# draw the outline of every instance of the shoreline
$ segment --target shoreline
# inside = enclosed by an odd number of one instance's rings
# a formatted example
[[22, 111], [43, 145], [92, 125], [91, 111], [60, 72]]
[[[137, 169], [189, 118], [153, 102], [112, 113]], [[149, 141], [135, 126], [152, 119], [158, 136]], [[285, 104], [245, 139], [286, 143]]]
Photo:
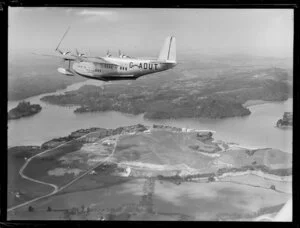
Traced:
[[248, 108], [252, 106], [261, 105], [261, 104], [274, 103], [278, 101], [273, 101], [257, 100], [247, 100], [246, 102], [242, 104], [244, 106], [242, 107]]
[[285, 102], [289, 100], [290, 99], [292, 98], [288, 97], [288, 99], [281, 101], [274, 101], [258, 100], [248, 100], [244, 103], [242, 105], [243, 107], [248, 108], [253, 106], [267, 104], [272, 103], [276, 103]]

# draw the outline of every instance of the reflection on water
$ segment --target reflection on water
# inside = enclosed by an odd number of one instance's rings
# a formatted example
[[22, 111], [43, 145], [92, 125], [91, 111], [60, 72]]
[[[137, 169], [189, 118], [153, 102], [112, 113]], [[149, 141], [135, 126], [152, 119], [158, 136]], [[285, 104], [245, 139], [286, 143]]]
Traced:
[[[39, 103], [43, 108], [41, 112], [33, 116], [11, 121], [8, 122], [8, 146], [25, 145], [40, 145], [44, 142], [53, 138], [65, 136], [72, 132], [81, 128], [97, 127], [114, 128], [121, 126], [126, 126], [140, 123], [149, 125], [156, 124], [164, 124], [182, 127], [216, 130], [215, 138], [229, 142], [233, 142], [252, 147], [271, 147], [280, 149], [287, 152], [292, 152], [292, 129], [281, 130], [275, 127], [277, 120], [281, 118], [284, 111], [292, 111], [292, 99], [282, 102], [262, 104], [249, 107], [252, 112], [250, 116], [229, 118], [223, 120], [201, 119], [191, 119], [169, 120], [156, 121], [144, 120], [142, 115], [136, 115], [124, 114], [116, 112], [101, 112], [77, 114], [73, 113], [75, 107], [63, 107], [47, 104], [41, 101], [40, 98], [48, 94], [44, 94], [38, 96], [26, 99], [32, 103]], [[92, 84], [101, 86], [102, 82], [91, 80], [71, 85], [64, 90], [49, 94], [56, 94], [77, 89], [84, 84]], [[16, 106], [18, 102], [8, 102], [8, 110]]]

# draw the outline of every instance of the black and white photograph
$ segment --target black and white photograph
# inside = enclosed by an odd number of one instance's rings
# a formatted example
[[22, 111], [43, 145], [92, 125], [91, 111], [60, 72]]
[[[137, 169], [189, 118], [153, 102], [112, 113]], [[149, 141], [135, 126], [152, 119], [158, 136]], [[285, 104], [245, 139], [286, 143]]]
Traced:
[[60, 7], [8, 6], [8, 15], [7, 180], [7, 220], [74, 220], [163, 221], [293, 221], [293, 164], [293, 98], [294, 10], [290, 8], [159, 8], [115, 7]]

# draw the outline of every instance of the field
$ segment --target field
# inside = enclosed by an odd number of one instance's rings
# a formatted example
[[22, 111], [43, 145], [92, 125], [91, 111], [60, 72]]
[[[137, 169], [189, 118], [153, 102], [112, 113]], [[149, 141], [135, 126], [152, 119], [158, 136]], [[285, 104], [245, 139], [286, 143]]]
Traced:
[[[29, 200], [46, 194], [51, 192], [52, 188], [48, 186], [41, 184], [32, 182], [23, 178], [19, 175], [19, 171], [22, 166], [25, 162], [25, 157], [31, 156], [41, 151], [38, 149], [34, 149], [29, 147], [27, 148], [22, 148], [22, 152], [20, 148], [15, 148], [8, 152], [8, 181], [7, 204], [8, 207], [14, 206]], [[19, 193], [19, 197], [16, 196], [17, 193]]]
[[[140, 200], [142, 193], [142, 188], [143, 180], [136, 179], [138, 180], [132, 180], [126, 183], [123, 183], [104, 188], [96, 189], [85, 191], [80, 191], [69, 193], [61, 194], [54, 196], [50, 199], [45, 199], [32, 204], [36, 211], [41, 211], [39, 219], [47, 219], [47, 214], [46, 210], [48, 206], [49, 206], [55, 210], [60, 210], [69, 209], [75, 207], [79, 208], [83, 205], [89, 207], [93, 210], [104, 210], [112, 208], [118, 208], [122, 205], [132, 204], [138, 204]], [[17, 217], [19, 214], [22, 215], [26, 212], [28, 215], [27, 219], [36, 219], [35, 213], [27, 213], [27, 208], [21, 208], [16, 210]], [[136, 194], [132, 194], [130, 190], [132, 187], [136, 189]], [[98, 217], [89, 218], [95, 220], [99, 217], [99, 212], [94, 215]], [[61, 215], [63, 214], [61, 211]]]
[[[35, 179], [54, 184], [60, 187], [68, 183], [80, 174], [81, 174], [105, 159], [106, 159], [113, 149], [113, 145], [102, 145], [102, 141], [98, 137], [97, 132], [91, 134], [88, 136], [81, 139], [66, 143], [66, 144], [34, 158], [31, 161], [24, 171], [25, 175]], [[40, 172], [36, 172], [37, 169]]]
[[65, 193], [54, 196], [50, 199], [46, 199], [32, 204], [36, 213], [29, 213], [26, 208], [17, 209], [11, 218], [36, 219], [53, 219], [54, 212], [46, 212], [47, 208], [50, 207], [56, 211], [60, 210], [61, 212], [56, 212], [57, 219], [63, 218], [65, 210], [73, 208], [89, 207], [90, 213], [73, 215], [71, 219], [86, 219], [97, 220], [101, 214], [112, 215], [110, 219], [117, 220], [216, 220], [229, 218], [233, 216], [242, 219], [248, 218], [249, 219], [261, 214], [264, 209], [272, 207], [278, 211], [282, 206], [291, 196], [291, 194], [285, 193], [279, 193], [269, 189], [258, 188], [240, 184], [219, 182], [213, 183], [184, 183], [180, 185], [175, 185], [169, 182], [160, 181], [156, 181], [153, 194], [148, 206], [153, 208], [153, 212], [148, 212], [144, 210], [142, 200], [144, 179], [132, 179], [130, 181], [97, 189]]
[[252, 187], [229, 183], [222, 183], [218, 182], [214, 183], [188, 183], [177, 185], [165, 182], [161, 183], [157, 182], [155, 189], [154, 205], [159, 212], [167, 212], [171, 210], [174, 213], [184, 213], [194, 217], [197, 220], [217, 220], [223, 214], [232, 214], [237, 213], [242, 217], [249, 214], [253, 214], [262, 208], [281, 204], [286, 202], [292, 194], [284, 194], [275, 192], [271, 190]]
[[241, 175], [243, 176], [238, 176], [226, 177], [222, 178], [222, 181], [226, 182], [231, 182], [243, 184], [251, 186], [259, 186], [268, 189], [273, 185], [275, 186], [276, 190], [287, 193], [292, 194], [292, 182], [287, 182], [270, 180], [253, 175]]
[[94, 169], [95, 173], [94, 175], [87, 175], [80, 179], [70, 186], [58, 194], [64, 194], [74, 192], [83, 191], [87, 191], [95, 189], [103, 189], [108, 188], [112, 186], [121, 184], [132, 180], [132, 178], [124, 177], [117, 175], [116, 175], [119, 169], [118, 169], [116, 164], [104, 164]]
[[[125, 136], [120, 139], [116, 148], [115, 157], [118, 162], [124, 162], [126, 161], [147, 163], [161, 165], [173, 166], [181, 164], [185, 164], [191, 168], [200, 169], [208, 169], [209, 165], [213, 158], [204, 155], [198, 152], [203, 151], [209, 152], [212, 150], [217, 150], [219, 149], [217, 145], [210, 143], [205, 143], [198, 140], [195, 134], [190, 133], [174, 132], [162, 130], [152, 130], [150, 134], [144, 134], [146, 133]], [[198, 147], [198, 151], [191, 148], [196, 146]]]
[[292, 167], [292, 155], [275, 149], [268, 148], [266, 149], [262, 149], [254, 150], [250, 151], [245, 149], [233, 149], [229, 150], [225, 153], [219, 158], [219, 161], [229, 164], [235, 167], [239, 167], [255, 165], [264, 165], [270, 168], [271, 169], [287, 169]]
[[[252, 150], [229, 145], [221, 141], [213, 141], [212, 134], [180, 131], [165, 127], [154, 127], [144, 132], [138, 131], [129, 131], [130, 127], [113, 131], [112, 135], [104, 138], [100, 136], [100, 132], [94, 132], [77, 140], [69, 142], [33, 158], [25, 169], [25, 175], [61, 187], [73, 180], [79, 175], [80, 179], [48, 198], [41, 199], [30, 204], [34, 209], [34, 213], [28, 211], [28, 207], [17, 208], [13, 214], [9, 214], [9, 219], [54, 219], [88, 219], [95, 220], [104, 217], [108, 220], [208, 220], [249, 219], [259, 216], [266, 211], [272, 213], [278, 211], [291, 196], [291, 182], [269, 180], [253, 175], [234, 176], [236, 172], [252, 170], [264, 166], [262, 173], [279, 170], [287, 174], [291, 168], [292, 156], [281, 151], [269, 148]], [[11, 180], [11, 186], [22, 188], [24, 200], [49, 193], [47, 186], [31, 183], [17, 175], [18, 171], [25, 161], [25, 156], [29, 157], [42, 151], [37, 147], [24, 150], [16, 149], [15, 153], [10, 153], [10, 158], [15, 166], [10, 167], [10, 173], [16, 178]], [[13, 204], [20, 203], [10, 195], [9, 202]], [[218, 173], [230, 175], [218, 177]], [[49, 206], [52, 211], [47, 211]], [[81, 178], [81, 174], [86, 175]], [[213, 180], [209, 179], [213, 175]], [[30, 191], [35, 192], [30, 195]], [[83, 210], [88, 207], [88, 211]]]

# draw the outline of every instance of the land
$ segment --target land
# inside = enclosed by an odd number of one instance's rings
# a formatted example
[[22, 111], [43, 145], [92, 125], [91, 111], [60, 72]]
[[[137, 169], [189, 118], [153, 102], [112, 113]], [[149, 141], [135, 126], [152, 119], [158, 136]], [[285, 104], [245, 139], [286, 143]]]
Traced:
[[283, 118], [278, 120], [276, 124], [277, 127], [279, 128], [283, 128], [292, 127], [293, 125], [293, 113], [291, 112], [284, 112]]
[[74, 83], [83, 81], [86, 79], [79, 77], [64, 77], [57, 72], [57, 67], [60, 63], [54, 59], [50, 58], [37, 56], [30, 53], [23, 52], [19, 53], [14, 53], [10, 49], [8, 59], [8, 101], [16, 101], [28, 98], [34, 96], [46, 93], [54, 92], [58, 90], [64, 89], [68, 86]]
[[[162, 194], [171, 191], [183, 191], [194, 191], [199, 188], [199, 194], [207, 194], [217, 190], [219, 198], [223, 194], [229, 207], [227, 212], [222, 205], [206, 218], [224, 220], [252, 219], [265, 213], [277, 212], [291, 195], [290, 186], [292, 174], [292, 155], [272, 148], [248, 149], [218, 141], [214, 141], [212, 132], [193, 129], [186, 129], [160, 125], [146, 126], [140, 124], [114, 129], [95, 128], [83, 129], [73, 132], [69, 136], [48, 141], [40, 147], [13, 147], [8, 149], [8, 153], [11, 160], [9, 164], [9, 185], [8, 198], [9, 207], [16, 206], [8, 214], [10, 219], [64, 219], [137, 220], [196, 220], [205, 218], [195, 216], [194, 202], [198, 200], [197, 198], [187, 205], [186, 213], [169, 202], [172, 214], [155, 205], [164, 205], [168, 202], [162, 199]], [[238, 198], [245, 194], [250, 197], [239, 199], [251, 203], [251, 209], [240, 209], [232, 206], [224, 192], [227, 187], [233, 191], [243, 191], [242, 195], [233, 194]], [[253, 203], [258, 197], [250, 194], [262, 194], [264, 204], [260, 206], [259, 202]], [[27, 204], [27, 200], [34, 200], [36, 196], [43, 198]], [[20, 174], [31, 179], [32, 185], [28, 179], [21, 178]], [[18, 197], [16, 193], [22, 191], [22, 197]], [[53, 194], [49, 186], [54, 187]], [[22, 165], [22, 172], [17, 173]], [[190, 202], [190, 198], [182, 202]], [[22, 164], [27, 160], [26, 167]], [[30, 186], [31, 191], [25, 191]], [[24, 206], [19, 207], [22, 202]]]
[[229, 117], [250, 115], [250, 110], [243, 104], [250, 100], [277, 101], [283, 101], [292, 96], [291, 78], [285, 69], [277, 68], [248, 69], [232, 68], [225, 68], [218, 73], [214, 72], [191, 69], [187, 70], [179, 67], [174, 70], [168, 71], [160, 74], [159, 76], [145, 77], [128, 84], [122, 83], [106, 85], [104, 89], [93, 85], [86, 85], [75, 91], [68, 92], [61, 95], [56, 95], [44, 96], [41, 100], [52, 104], [63, 105], [77, 105], [81, 106], [74, 111], [76, 113], [106, 111], [118, 111], [133, 114], [144, 114], [144, 118], [149, 119], [166, 119], [189, 118], [225, 118]]
[[[286, 59], [272, 58], [241, 55], [217, 56], [203, 56], [198, 53], [180, 53], [181, 63], [172, 70], [140, 78], [133, 82], [115, 82], [105, 85], [105, 89], [95, 86], [87, 85], [77, 90], [57, 96], [45, 96], [42, 100], [53, 104], [64, 105], [79, 105], [80, 107], [74, 111], [77, 113], [88, 112], [117, 111], [134, 114], [143, 114], [147, 119], [193, 118], [223, 118], [250, 115], [250, 110], [243, 104], [249, 100], [282, 101], [292, 96], [292, 59]], [[16, 53], [10, 52], [9, 59], [8, 100], [18, 100], [37, 95], [56, 91], [74, 83], [84, 81], [83, 77], [64, 77], [56, 71], [58, 62], [48, 58], [38, 57], [29, 53]]]
[[8, 112], [8, 120], [17, 119], [24, 117], [30, 116], [34, 115], [38, 113], [42, 110], [42, 107], [38, 104], [30, 104], [30, 102], [22, 101], [16, 107], [12, 109]]

